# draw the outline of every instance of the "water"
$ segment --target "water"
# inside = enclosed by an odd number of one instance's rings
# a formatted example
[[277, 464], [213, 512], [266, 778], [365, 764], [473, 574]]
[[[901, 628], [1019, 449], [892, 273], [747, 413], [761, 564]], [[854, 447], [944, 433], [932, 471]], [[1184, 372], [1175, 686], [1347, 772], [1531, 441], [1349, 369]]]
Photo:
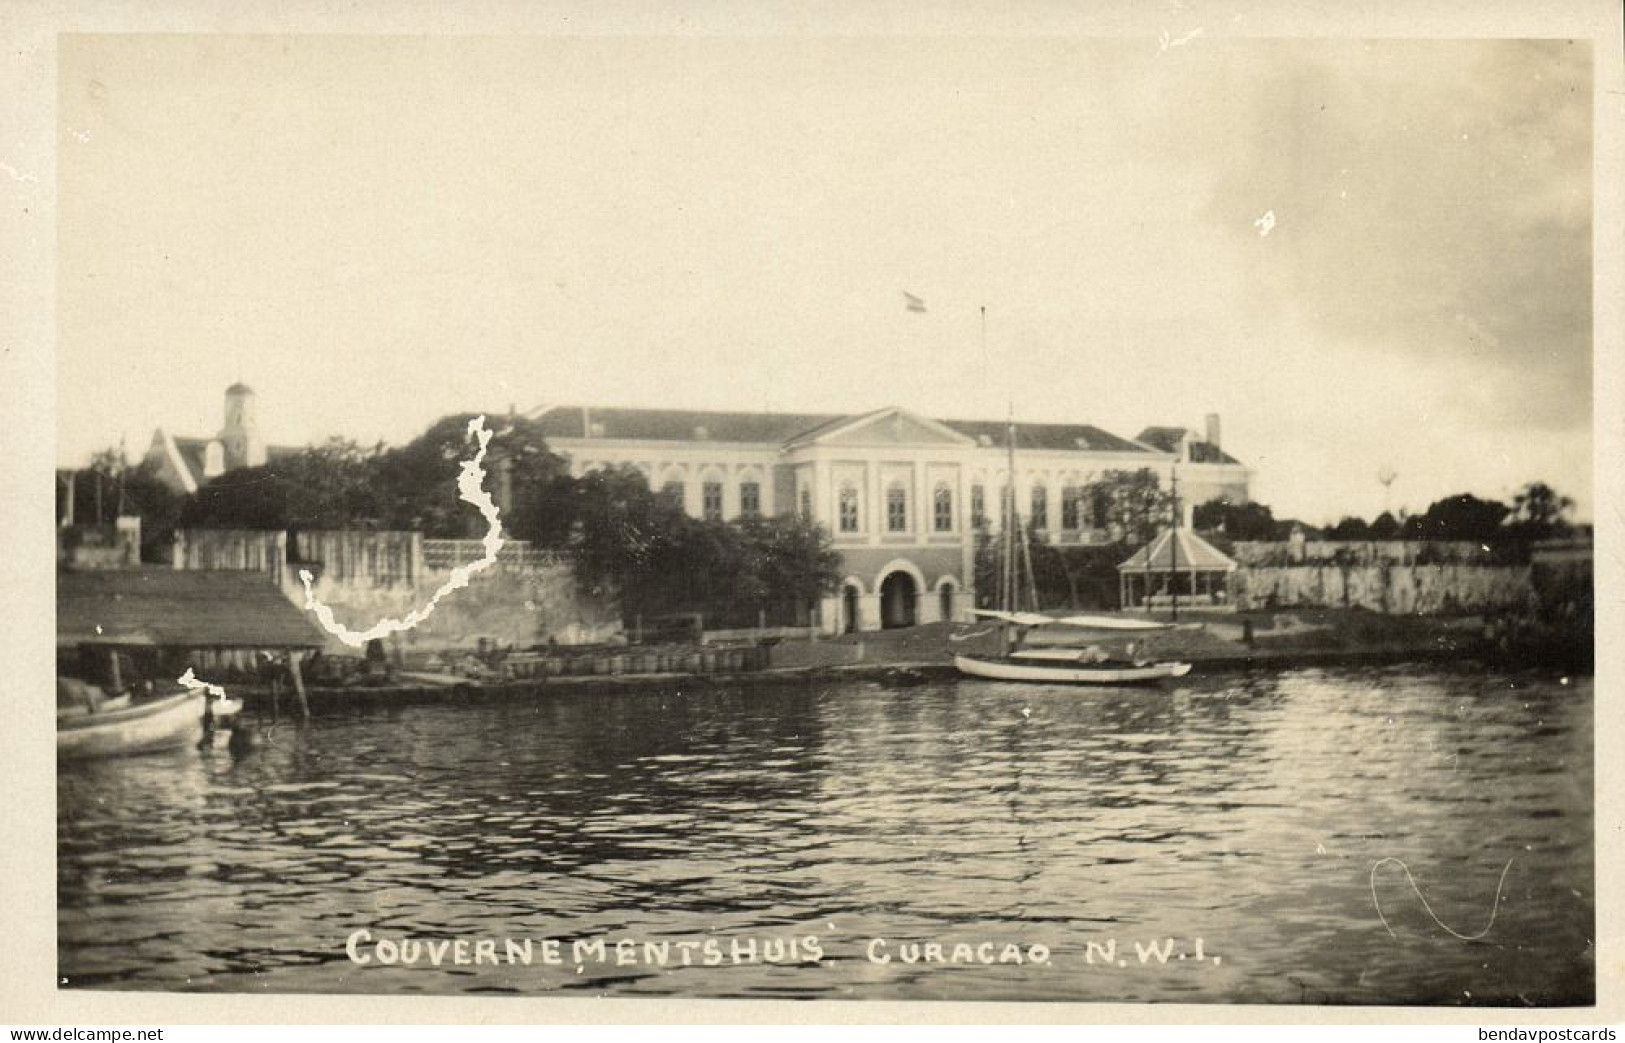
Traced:
[[[59, 773], [59, 970], [72, 987], [263, 992], [498, 993], [934, 999], [1541, 1005], [1587, 1003], [1594, 997], [1591, 680], [1397, 668], [1206, 678], [1163, 689], [1089, 690], [963, 682], [894, 689], [859, 682], [745, 691], [584, 695], [322, 715], [306, 728], [280, 727], [249, 757], [189, 750], [72, 767]], [[435, 967], [420, 943], [415, 966], [379, 962], [406, 941], [461, 940]], [[1023, 959], [1022, 964], [904, 962], [924, 942], [961, 956]], [[532, 964], [486, 961], [529, 939]], [[1405, 862], [1441, 924], [1432, 920], [1391, 857]]]

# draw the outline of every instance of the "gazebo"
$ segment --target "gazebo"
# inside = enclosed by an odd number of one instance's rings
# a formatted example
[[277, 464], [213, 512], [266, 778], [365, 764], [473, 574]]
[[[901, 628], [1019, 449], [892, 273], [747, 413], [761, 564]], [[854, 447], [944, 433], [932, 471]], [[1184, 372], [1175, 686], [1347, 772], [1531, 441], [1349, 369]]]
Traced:
[[1191, 530], [1180, 528], [1165, 528], [1148, 544], [1119, 565], [1121, 607], [1167, 607], [1176, 603], [1197, 607], [1224, 604], [1227, 596], [1228, 575], [1236, 570], [1238, 564]]

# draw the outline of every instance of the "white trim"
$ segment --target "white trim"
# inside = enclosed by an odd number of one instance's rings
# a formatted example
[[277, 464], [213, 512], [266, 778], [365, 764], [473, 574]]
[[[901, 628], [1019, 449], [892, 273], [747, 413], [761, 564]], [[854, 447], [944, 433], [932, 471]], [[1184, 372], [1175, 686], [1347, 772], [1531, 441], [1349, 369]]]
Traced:
[[798, 436], [784, 444], [787, 449], [821, 444], [831, 439], [891, 416], [903, 417], [937, 434], [950, 444], [964, 446], [975, 446], [977, 441], [939, 422], [898, 407], [885, 407], [850, 419], [846, 422], [820, 432], [813, 437]]
[[857, 589], [857, 593], [861, 596], [867, 592], [861, 579], [854, 575], [848, 575], [841, 580], [837, 596], [845, 595], [848, 586], [855, 586]]
[[184, 459], [180, 454], [178, 448], [169, 432], [161, 428], [157, 432], [161, 437], [165, 454], [171, 466], [179, 476], [185, 491], [190, 494], [197, 491], [198, 485]]
[[894, 558], [877, 571], [873, 589], [878, 592], [883, 584], [884, 580], [893, 572], [902, 571], [909, 575], [916, 583], [916, 591], [921, 592], [931, 589], [920, 569], [911, 561], [905, 558]]

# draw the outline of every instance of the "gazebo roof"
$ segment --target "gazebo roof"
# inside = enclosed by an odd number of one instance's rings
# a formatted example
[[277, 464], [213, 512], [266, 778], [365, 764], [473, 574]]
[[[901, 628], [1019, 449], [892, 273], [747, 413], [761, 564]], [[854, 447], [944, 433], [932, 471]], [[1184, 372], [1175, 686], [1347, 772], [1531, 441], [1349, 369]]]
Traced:
[[1175, 571], [1188, 572], [1234, 571], [1237, 567], [1236, 562], [1218, 550], [1192, 530], [1180, 528], [1162, 530], [1150, 544], [1141, 548], [1126, 561], [1118, 566], [1119, 572], [1170, 572]]

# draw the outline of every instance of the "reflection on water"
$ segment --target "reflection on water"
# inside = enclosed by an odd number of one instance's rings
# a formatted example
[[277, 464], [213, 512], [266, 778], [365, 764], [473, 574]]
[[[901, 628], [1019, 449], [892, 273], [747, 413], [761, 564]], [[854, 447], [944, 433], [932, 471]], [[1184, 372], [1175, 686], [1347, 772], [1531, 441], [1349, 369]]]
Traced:
[[[965, 682], [892, 690], [868, 683], [619, 696], [550, 694], [527, 700], [320, 717], [307, 728], [279, 727], [251, 757], [189, 751], [68, 767], [59, 774], [59, 967], [72, 986], [221, 991], [598, 993], [733, 996], [1329, 1003], [1583, 1004], [1594, 996], [1590, 681], [1393, 669], [1200, 679], [1160, 690], [1086, 690]], [[345, 941], [365, 928], [367, 940], [561, 940], [558, 964], [492, 962], [358, 966]], [[905, 963], [914, 943], [983, 945], [982, 955], [1049, 951], [1043, 964]], [[1460, 941], [1430, 918], [1400, 869], [1382, 858], [1402, 859], [1444, 926], [1482, 940]], [[616, 959], [618, 939], [667, 944], [665, 965], [639, 947]], [[572, 956], [574, 940], [606, 941], [605, 958]], [[763, 961], [772, 946], [804, 956], [810, 943], [822, 959]], [[707, 966], [705, 940], [720, 945], [721, 965]], [[759, 958], [733, 963], [733, 943]]]

